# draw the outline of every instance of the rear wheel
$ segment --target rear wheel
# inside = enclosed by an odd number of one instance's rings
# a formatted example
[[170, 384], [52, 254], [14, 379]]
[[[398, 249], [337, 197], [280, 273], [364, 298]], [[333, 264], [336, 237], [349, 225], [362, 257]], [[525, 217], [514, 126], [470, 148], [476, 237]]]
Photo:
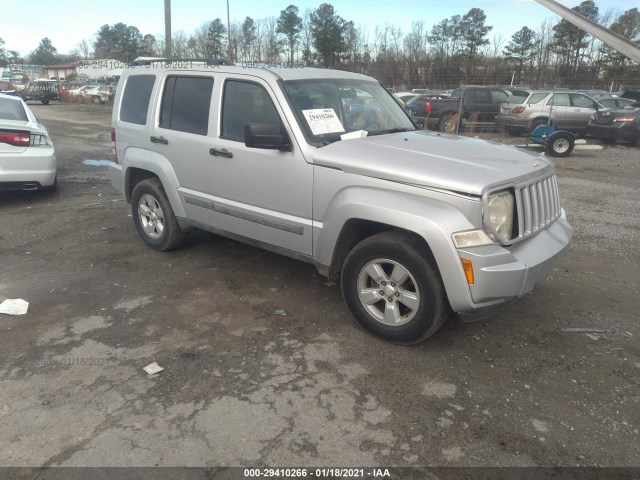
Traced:
[[531, 124], [529, 128], [529, 133], [531, 133], [538, 127], [542, 125], [546, 125], [548, 124], [548, 120], [546, 119], [535, 119]]
[[521, 128], [517, 127], [507, 127], [506, 129], [507, 133], [511, 136], [519, 136], [523, 134], [524, 132], [525, 131]]
[[178, 247], [184, 239], [185, 234], [179, 225], [174, 214], [165, 192], [159, 179], [154, 178], [141, 181], [134, 188], [131, 201], [132, 211], [135, 226], [142, 240], [153, 249], [160, 251], [170, 250]]
[[447, 133], [454, 134], [457, 132], [458, 120], [458, 115], [451, 113], [445, 115], [441, 120], [439, 124], [439, 131]]
[[346, 302], [358, 324], [377, 337], [401, 344], [414, 344], [425, 340], [435, 333], [449, 318], [450, 311], [439, 272], [432, 257], [426, 252], [423, 245], [410, 235], [391, 232], [385, 232], [373, 236], [361, 242], [350, 252], [345, 261], [342, 272], [342, 291]]

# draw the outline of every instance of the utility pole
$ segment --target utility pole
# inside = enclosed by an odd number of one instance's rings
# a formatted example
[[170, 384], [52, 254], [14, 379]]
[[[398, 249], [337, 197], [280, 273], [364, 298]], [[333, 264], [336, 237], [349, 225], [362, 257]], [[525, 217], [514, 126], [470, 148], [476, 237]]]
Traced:
[[171, 0], [164, 0], [165, 26], [165, 51], [164, 53], [166, 58], [172, 57], [172, 50], [171, 27]]
[[227, 5], [227, 21], [228, 43], [228, 58], [229, 62], [233, 62], [232, 47], [231, 41], [230, 20], [229, 4], [229, 0], [226, 1]]

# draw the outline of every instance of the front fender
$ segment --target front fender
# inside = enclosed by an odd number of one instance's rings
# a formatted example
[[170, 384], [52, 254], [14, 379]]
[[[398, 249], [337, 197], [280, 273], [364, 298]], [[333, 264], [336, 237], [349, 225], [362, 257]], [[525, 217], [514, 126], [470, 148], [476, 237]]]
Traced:
[[343, 190], [333, 198], [324, 215], [325, 221], [316, 229], [314, 241], [316, 260], [322, 265], [331, 265], [333, 255], [339, 236], [347, 221], [353, 219], [366, 220], [387, 225], [415, 233], [424, 239], [430, 247], [440, 272], [453, 311], [466, 309], [472, 301], [460, 259], [451, 237], [452, 232], [472, 229], [476, 227], [456, 208], [440, 201], [406, 193], [390, 192], [373, 188], [356, 187]]

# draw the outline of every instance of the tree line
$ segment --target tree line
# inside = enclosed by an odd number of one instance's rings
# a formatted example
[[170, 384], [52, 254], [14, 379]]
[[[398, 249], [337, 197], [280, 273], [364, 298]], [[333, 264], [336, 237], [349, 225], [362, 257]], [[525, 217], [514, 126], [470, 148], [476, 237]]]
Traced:
[[[344, 69], [371, 75], [386, 85], [400, 88], [431, 87], [450, 88], [465, 83], [524, 84], [532, 86], [569, 85], [589, 88], [613, 84], [640, 84], [640, 67], [565, 20], [554, 23], [545, 20], [536, 30], [525, 25], [508, 40], [499, 34], [492, 34], [493, 26], [487, 24], [486, 13], [480, 8], [473, 8], [463, 15], [454, 15], [428, 27], [423, 20], [414, 21], [408, 32], [392, 25], [376, 26], [372, 32], [341, 17], [330, 3], [323, 3], [316, 9], [303, 12], [291, 4], [276, 17], [254, 19], [248, 16], [241, 22], [231, 23], [229, 32], [220, 17], [205, 22], [189, 34], [181, 30], [172, 34], [172, 57], [226, 58], [230, 49], [234, 62], [317, 66]], [[44, 38], [28, 58], [30, 63], [43, 64], [93, 58], [130, 61], [139, 56], [167, 56], [162, 35], [141, 34], [137, 27], [119, 23], [112, 25], [102, 25], [92, 42], [83, 39], [69, 56], [59, 55], [48, 38]], [[610, 13], [601, 14], [594, 0], [586, 0], [572, 9], [640, 45], [640, 13], [637, 8], [630, 9], [615, 17]], [[2, 58], [16, 64], [17, 52], [5, 52], [1, 49]]]

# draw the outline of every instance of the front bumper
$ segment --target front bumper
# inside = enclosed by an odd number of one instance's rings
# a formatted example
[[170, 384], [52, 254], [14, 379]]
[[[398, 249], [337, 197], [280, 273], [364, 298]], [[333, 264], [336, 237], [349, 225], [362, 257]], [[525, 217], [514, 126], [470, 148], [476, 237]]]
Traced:
[[510, 247], [502, 247], [492, 245], [458, 250], [459, 256], [472, 262], [475, 280], [469, 287], [474, 306], [464, 311], [458, 312], [463, 316], [481, 318], [493, 314], [501, 308], [508, 305], [534, 288], [535, 283], [547, 277], [556, 262], [568, 250], [573, 233], [573, 229], [567, 222], [564, 210], [561, 216], [552, 225], [528, 239]]

